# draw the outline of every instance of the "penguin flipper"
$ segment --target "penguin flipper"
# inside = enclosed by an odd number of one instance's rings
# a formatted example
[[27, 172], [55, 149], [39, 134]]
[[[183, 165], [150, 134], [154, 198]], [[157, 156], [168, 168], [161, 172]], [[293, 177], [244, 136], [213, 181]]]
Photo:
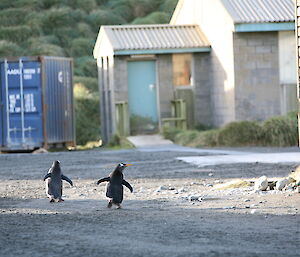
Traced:
[[110, 181], [110, 177], [106, 177], [104, 178], [103, 178], [97, 181], [97, 185], [98, 185], [103, 182], [109, 182]]
[[128, 188], [131, 192], [132, 193], [133, 192], [133, 188], [132, 187], [127, 181], [123, 179], [122, 184]]
[[43, 180], [45, 181], [47, 178], [51, 178], [51, 173], [47, 173], [44, 178]]
[[66, 176], [65, 175], [61, 175], [61, 179], [66, 181], [72, 186], [73, 186], [73, 182], [70, 180], [72, 179], [70, 179]]

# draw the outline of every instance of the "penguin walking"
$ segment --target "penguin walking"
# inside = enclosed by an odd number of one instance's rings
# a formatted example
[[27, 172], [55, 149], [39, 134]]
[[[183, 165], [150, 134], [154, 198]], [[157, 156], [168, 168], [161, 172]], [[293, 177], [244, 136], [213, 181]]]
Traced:
[[64, 180], [68, 182], [73, 187], [73, 183], [69, 178], [62, 174], [60, 166], [60, 161], [57, 160], [53, 162], [53, 163], [47, 174], [45, 175], [44, 180], [45, 182], [46, 180], [46, 193], [49, 198], [51, 203], [56, 201], [57, 199], [59, 203], [60, 202], [64, 201], [62, 198], [62, 180]]
[[123, 200], [123, 185], [127, 187], [131, 192], [132, 193], [133, 192], [133, 188], [132, 187], [127, 181], [123, 179], [123, 171], [127, 166], [131, 166], [133, 164], [129, 164], [122, 163], [118, 164], [114, 171], [107, 177], [98, 180], [97, 185], [98, 185], [103, 182], [108, 182], [106, 190], [106, 196], [110, 199], [107, 206], [109, 208], [111, 208], [114, 203], [117, 207], [119, 209], [121, 208], [121, 204]]

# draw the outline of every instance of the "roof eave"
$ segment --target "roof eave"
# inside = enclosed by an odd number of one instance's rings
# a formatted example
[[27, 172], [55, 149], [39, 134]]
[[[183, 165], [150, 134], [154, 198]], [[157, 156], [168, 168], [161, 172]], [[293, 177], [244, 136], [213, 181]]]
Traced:
[[295, 26], [294, 22], [290, 21], [292, 22], [275, 22], [255, 23], [238, 23], [234, 24], [234, 32], [257, 32], [276, 31], [291, 31], [295, 30]]
[[189, 48], [178, 48], [158, 49], [143, 49], [123, 50], [115, 50], [114, 53], [116, 55], [134, 55], [153, 54], [164, 54], [183, 53], [211, 52], [211, 47], [209, 46], [203, 46], [205, 47]]

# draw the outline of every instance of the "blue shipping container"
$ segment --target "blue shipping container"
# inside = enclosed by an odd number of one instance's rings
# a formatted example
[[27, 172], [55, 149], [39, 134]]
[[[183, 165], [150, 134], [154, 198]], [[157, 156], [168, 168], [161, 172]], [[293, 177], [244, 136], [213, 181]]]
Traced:
[[24, 150], [33, 149], [41, 147], [47, 148], [51, 145], [58, 145], [75, 146], [75, 129], [74, 114], [73, 91], [73, 61], [69, 58], [40, 56], [35, 58], [29, 57], [23, 57], [16, 59], [0, 59], [0, 66], [0, 150]]

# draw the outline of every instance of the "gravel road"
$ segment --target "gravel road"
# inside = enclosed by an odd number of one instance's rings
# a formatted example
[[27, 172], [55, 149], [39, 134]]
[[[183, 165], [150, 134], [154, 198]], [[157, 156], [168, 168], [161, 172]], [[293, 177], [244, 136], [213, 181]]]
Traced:
[[[202, 256], [281, 256], [299, 256], [300, 230], [299, 210], [300, 206], [300, 195], [292, 192], [272, 192], [254, 193], [251, 186], [237, 189], [217, 190], [212, 186], [236, 178], [252, 178], [264, 175], [271, 177], [286, 176], [298, 164], [263, 164], [259, 163], [218, 165], [200, 168], [174, 159], [178, 157], [199, 155], [199, 153], [170, 151], [146, 152], [133, 149], [116, 151], [100, 150], [49, 153], [43, 154], [0, 154], [0, 256], [20, 256], [24, 257], [41, 256]], [[98, 187], [95, 182], [100, 178], [109, 174], [118, 162], [133, 163], [124, 172], [125, 179], [134, 187], [132, 195], [126, 187], [122, 209], [106, 209], [107, 201], [105, 197], [105, 182]], [[64, 183], [64, 202], [50, 204], [45, 193], [45, 185], [42, 179], [54, 160], [60, 160], [63, 173], [73, 180], [74, 186]], [[199, 197], [199, 201], [188, 201], [193, 197]]]

